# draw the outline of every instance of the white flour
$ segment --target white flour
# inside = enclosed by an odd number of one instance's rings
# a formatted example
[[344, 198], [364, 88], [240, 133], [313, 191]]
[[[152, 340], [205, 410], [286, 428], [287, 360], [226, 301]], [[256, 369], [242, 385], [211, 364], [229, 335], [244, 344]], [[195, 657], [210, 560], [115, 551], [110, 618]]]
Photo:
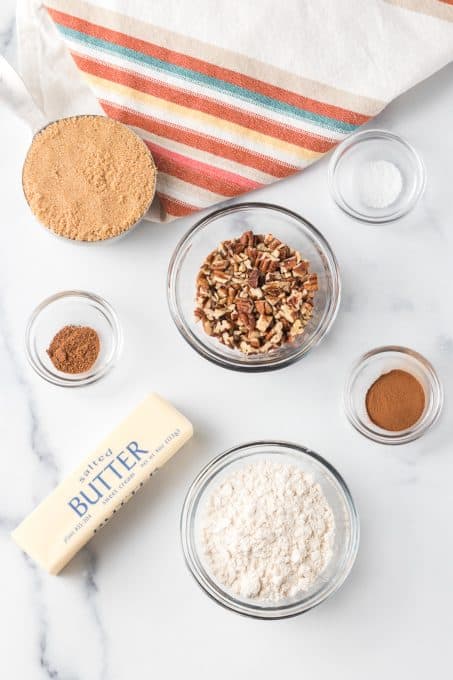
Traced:
[[389, 161], [383, 160], [370, 161], [360, 166], [358, 177], [358, 187], [360, 196], [363, 202], [370, 208], [381, 209], [389, 206], [397, 199], [401, 192], [403, 185], [401, 172], [396, 165]]
[[319, 484], [295, 465], [260, 461], [243, 466], [224, 479], [212, 492], [207, 501], [202, 521], [201, 538], [207, 562], [214, 577], [232, 592], [242, 597], [276, 601], [293, 596], [308, 589], [325, 568], [331, 558], [334, 533], [334, 521], [333, 514]]

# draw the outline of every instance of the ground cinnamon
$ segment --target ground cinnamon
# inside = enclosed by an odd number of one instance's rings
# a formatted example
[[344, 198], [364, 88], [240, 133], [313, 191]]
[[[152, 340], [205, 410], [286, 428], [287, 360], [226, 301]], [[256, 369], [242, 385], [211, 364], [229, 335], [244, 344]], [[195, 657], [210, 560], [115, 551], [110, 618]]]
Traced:
[[422, 385], [412, 374], [403, 370], [395, 369], [379, 377], [371, 386], [366, 395], [366, 408], [369, 416], [373, 423], [388, 431], [401, 431], [413, 426], [422, 416], [425, 406], [425, 394]]
[[94, 364], [99, 354], [100, 348], [100, 341], [97, 333], [93, 328], [82, 326], [69, 325], [62, 328], [55, 336], [50, 344], [47, 352], [55, 368], [65, 373], [76, 374], [88, 371]]

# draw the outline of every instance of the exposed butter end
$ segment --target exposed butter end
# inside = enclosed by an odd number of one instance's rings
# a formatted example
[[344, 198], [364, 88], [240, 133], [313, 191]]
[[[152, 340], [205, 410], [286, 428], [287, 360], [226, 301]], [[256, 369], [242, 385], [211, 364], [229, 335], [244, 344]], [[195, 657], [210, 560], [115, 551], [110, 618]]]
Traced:
[[165, 464], [193, 435], [193, 425], [168, 402], [155, 394], [151, 394], [61, 483], [55, 489], [11, 534], [12, 538], [34, 561], [51, 574], [58, 574], [74, 556], [145, 483], [154, 472]]

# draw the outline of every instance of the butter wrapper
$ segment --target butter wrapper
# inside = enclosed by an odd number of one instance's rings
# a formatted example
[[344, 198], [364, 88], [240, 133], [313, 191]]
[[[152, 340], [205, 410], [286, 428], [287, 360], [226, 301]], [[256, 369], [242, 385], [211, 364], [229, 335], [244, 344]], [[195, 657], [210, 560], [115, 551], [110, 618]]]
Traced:
[[143, 485], [155, 471], [161, 467], [191, 438], [193, 431], [192, 424], [170, 404], [157, 395], [151, 394], [94, 451], [12, 532], [12, 538], [30, 557], [51, 574], [58, 574], [76, 554]]

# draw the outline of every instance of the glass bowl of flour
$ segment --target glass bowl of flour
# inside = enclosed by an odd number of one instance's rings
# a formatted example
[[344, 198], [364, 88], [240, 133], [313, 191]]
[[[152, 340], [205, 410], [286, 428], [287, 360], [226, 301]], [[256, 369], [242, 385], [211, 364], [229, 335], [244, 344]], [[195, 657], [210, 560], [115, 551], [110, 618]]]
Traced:
[[185, 500], [181, 517], [181, 534], [183, 551], [188, 568], [202, 589], [219, 604], [240, 614], [261, 619], [278, 619], [298, 615], [318, 605], [336, 592], [346, 579], [354, 563], [359, 543], [359, 520], [352, 497], [342, 477], [329, 463], [316, 453], [295, 444], [278, 441], [257, 441], [233, 448], [216, 457], [203, 468], [190, 487]]

